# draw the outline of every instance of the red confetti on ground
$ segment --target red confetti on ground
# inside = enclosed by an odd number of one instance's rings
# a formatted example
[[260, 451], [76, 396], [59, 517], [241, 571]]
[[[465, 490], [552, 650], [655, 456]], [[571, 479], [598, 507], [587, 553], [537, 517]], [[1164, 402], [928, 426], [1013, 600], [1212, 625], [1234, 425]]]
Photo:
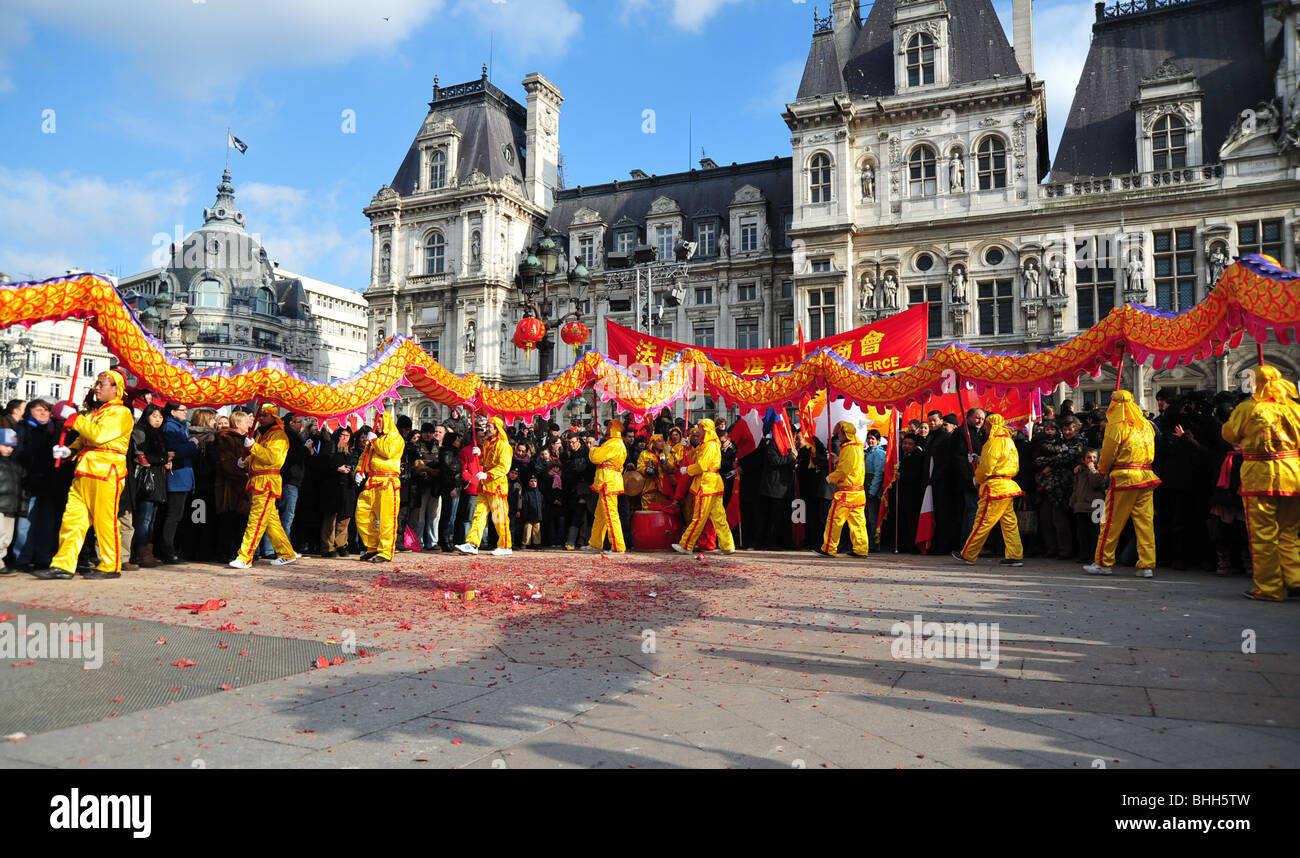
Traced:
[[220, 687], [222, 691], [227, 691], [232, 690], [232, 686], [223, 683]]
[[182, 658], [172, 663], [174, 667], [183, 668], [197, 665], [198, 663], [187, 658]]
[[225, 632], [238, 632], [243, 630], [238, 627], [231, 621], [227, 621], [222, 623], [219, 630]]
[[16, 618], [16, 615], [9, 613], [0, 613], [0, 622], [4, 622]]
[[218, 645], [219, 649], [227, 649], [230, 645], [223, 641], [219, 641]]
[[35, 664], [35, 660], [26, 660], [28, 661], [16, 662], [10, 665], [15, 668], [23, 666], [29, 666]]
[[202, 603], [188, 604], [182, 604], [175, 607], [179, 610], [189, 610], [191, 614], [197, 614], [202, 612], [218, 610], [227, 606], [226, 599], [209, 599]]

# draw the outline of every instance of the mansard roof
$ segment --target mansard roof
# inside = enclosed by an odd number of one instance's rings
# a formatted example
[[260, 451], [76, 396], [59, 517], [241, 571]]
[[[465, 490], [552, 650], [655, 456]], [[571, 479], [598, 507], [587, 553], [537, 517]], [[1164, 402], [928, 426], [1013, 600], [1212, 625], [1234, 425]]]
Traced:
[[1152, 76], [1166, 59], [1178, 68], [1192, 71], [1202, 92], [1203, 157], [1206, 164], [1217, 161], [1218, 152], [1239, 112], [1273, 98], [1273, 74], [1279, 59], [1279, 41], [1265, 45], [1262, 0], [1172, 0], [1159, 7], [1128, 13], [1129, 4], [1099, 5], [1091, 44], [1052, 169], [1053, 181], [1079, 176], [1101, 176], [1131, 173], [1137, 169], [1132, 102], [1137, 99], [1142, 78]]
[[[1021, 72], [1010, 44], [990, 0], [948, 0], [949, 30], [951, 45], [951, 83], [958, 84], [991, 79], [995, 76], [1006, 78], [1019, 76]], [[883, 96], [896, 94], [892, 23], [900, 0], [876, 0], [857, 37], [843, 68], [843, 79], [849, 92], [856, 95]]]
[[[526, 109], [483, 77], [480, 81], [440, 88], [435, 85], [433, 101], [429, 102], [430, 111], [423, 121], [391, 184], [392, 188], [404, 196], [413, 193], [420, 175], [420, 153], [417, 141], [429, 119], [450, 118], [460, 137], [458, 162], [454, 167], [454, 174], [464, 181], [475, 169], [494, 182], [508, 176], [523, 182], [525, 174]], [[507, 145], [512, 148], [513, 158], [508, 160], [504, 152]]]
[[[599, 212], [604, 223], [616, 226], [624, 219], [642, 225], [654, 200], [662, 196], [674, 198], [688, 218], [728, 211], [736, 192], [747, 185], [759, 188], [766, 200], [774, 247], [783, 247], [785, 239], [783, 213], [791, 212], [793, 205], [792, 157], [777, 158], [768, 161], [744, 163], [630, 181], [557, 190], [547, 224], [567, 234], [574, 216], [580, 209], [587, 208]], [[607, 243], [613, 237], [607, 234]]]
[[796, 98], [801, 99], [846, 92], [841, 63], [836, 48], [833, 30], [825, 29], [819, 31], [814, 35], [808, 58]]

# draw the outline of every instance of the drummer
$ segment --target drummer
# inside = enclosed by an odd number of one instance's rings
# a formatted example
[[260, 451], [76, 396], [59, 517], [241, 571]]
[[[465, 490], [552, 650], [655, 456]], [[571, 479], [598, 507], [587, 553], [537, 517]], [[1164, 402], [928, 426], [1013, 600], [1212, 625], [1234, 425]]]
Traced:
[[675, 511], [676, 506], [671, 497], [673, 490], [673, 461], [662, 434], [653, 434], [651, 438], [651, 446], [639, 456], [636, 471], [644, 477], [645, 483], [641, 496], [641, 510]]

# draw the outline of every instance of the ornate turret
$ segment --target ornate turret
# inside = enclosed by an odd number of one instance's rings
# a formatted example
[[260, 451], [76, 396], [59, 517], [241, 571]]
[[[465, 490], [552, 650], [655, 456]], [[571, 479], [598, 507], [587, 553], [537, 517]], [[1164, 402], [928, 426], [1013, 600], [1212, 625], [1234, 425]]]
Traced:
[[229, 224], [242, 232], [245, 221], [245, 215], [235, 206], [234, 191], [230, 172], [227, 167], [223, 172], [222, 180], [217, 189], [217, 196], [213, 206], [204, 209], [204, 226], [220, 223]]

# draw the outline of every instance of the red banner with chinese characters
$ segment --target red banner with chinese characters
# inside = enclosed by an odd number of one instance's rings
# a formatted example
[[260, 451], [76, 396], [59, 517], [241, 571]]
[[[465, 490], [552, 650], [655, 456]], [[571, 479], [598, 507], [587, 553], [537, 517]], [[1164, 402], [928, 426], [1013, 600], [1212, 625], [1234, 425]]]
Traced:
[[[797, 345], [755, 350], [708, 348], [698, 349], [716, 364], [742, 377], [757, 378], [790, 371], [806, 356], [824, 347], [838, 353], [845, 361], [872, 373], [890, 373], [913, 366], [925, 359], [928, 327], [928, 304], [920, 304], [882, 320], [845, 333]], [[696, 347], [640, 333], [607, 319], [607, 356], [625, 366], [640, 364], [650, 367], [660, 367], [668, 363], [685, 348]]]

